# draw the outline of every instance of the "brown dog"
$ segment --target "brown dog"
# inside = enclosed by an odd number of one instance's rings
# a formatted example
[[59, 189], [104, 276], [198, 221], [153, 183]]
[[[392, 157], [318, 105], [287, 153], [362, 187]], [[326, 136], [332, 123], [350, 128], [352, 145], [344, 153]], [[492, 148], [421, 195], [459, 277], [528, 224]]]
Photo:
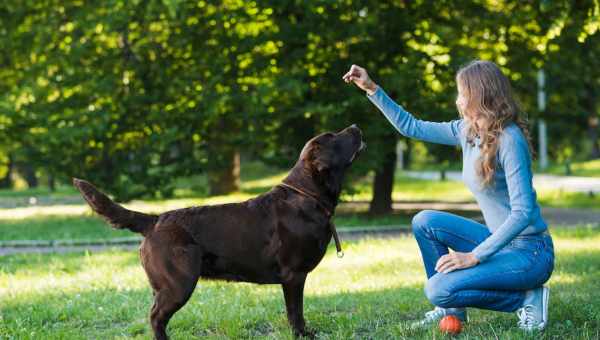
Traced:
[[337, 133], [325, 133], [311, 139], [304, 147], [297, 162], [283, 182], [264, 194], [241, 203], [186, 208], [153, 215], [128, 210], [115, 203], [85, 180], [74, 179], [74, 184], [94, 211], [102, 216], [115, 228], [125, 228], [145, 236], [140, 248], [141, 261], [154, 291], [154, 303], [149, 316], [156, 339], [167, 339], [166, 327], [169, 320], [189, 299], [199, 278], [218, 279], [266, 284], [282, 284], [288, 319], [296, 335], [311, 335], [306, 329], [303, 314], [303, 290], [307, 274], [315, 268], [323, 257], [332, 235], [331, 216], [337, 204], [345, 171], [365, 145], [359, 128], [353, 125]]

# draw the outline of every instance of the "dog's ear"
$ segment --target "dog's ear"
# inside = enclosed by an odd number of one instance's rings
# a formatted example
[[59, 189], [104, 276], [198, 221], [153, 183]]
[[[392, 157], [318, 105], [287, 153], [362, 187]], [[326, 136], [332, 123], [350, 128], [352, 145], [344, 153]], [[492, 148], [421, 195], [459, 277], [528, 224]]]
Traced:
[[321, 165], [322, 163], [317, 162], [316, 168], [317, 172], [316, 176], [318, 180], [327, 190], [331, 195], [335, 196], [339, 193], [341, 185], [340, 176], [337, 176], [335, 171], [329, 164], [325, 165]]
[[315, 170], [320, 173], [330, 168], [328, 157], [321, 145], [319, 142], [315, 141], [312, 145], [309, 155], [309, 161], [313, 170]]
[[316, 170], [320, 173], [328, 169], [329, 167], [329, 166], [323, 159], [317, 158], [313, 160], [313, 165]]
[[332, 161], [331, 157], [336, 157], [329, 152], [321, 152], [316, 154], [312, 162], [313, 171], [316, 172], [316, 176], [321, 183], [326, 187], [328, 192], [335, 196], [339, 193], [341, 184], [339, 180], [339, 176], [336, 176], [334, 168], [332, 166]]

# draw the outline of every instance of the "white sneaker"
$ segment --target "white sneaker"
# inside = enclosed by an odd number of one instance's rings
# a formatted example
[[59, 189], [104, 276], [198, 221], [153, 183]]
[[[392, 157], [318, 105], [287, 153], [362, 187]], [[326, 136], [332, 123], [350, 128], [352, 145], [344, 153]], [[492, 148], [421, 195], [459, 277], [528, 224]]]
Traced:
[[455, 315], [463, 322], [467, 322], [467, 314], [465, 308], [442, 308], [436, 306], [433, 310], [425, 313], [425, 317], [418, 321], [413, 322], [411, 325], [412, 328], [419, 328], [428, 326], [437, 322], [447, 315]]
[[524, 306], [517, 310], [517, 314], [519, 318], [518, 324], [519, 328], [527, 331], [542, 330], [545, 328], [548, 322], [549, 289], [547, 285], [527, 291], [523, 305]]

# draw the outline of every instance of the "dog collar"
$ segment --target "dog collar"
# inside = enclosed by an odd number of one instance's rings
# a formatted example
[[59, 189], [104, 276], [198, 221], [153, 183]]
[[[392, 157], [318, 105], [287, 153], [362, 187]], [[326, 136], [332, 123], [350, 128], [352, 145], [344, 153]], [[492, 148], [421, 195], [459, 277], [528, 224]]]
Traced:
[[[279, 185], [291, 189], [303, 195], [311, 198], [316, 201], [318, 206], [326, 213], [328, 219], [332, 217], [332, 212], [326, 207], [324, 205], [314, 194], [310, 194], [307, 192], [289, 184], [283, 182]], [[341, 245], [337, 231], [333, 222], [329, 221], [328, 223], [335, 241], [336, 248], [338, 257], [341, 258], [345, 255], [342, 250]]]

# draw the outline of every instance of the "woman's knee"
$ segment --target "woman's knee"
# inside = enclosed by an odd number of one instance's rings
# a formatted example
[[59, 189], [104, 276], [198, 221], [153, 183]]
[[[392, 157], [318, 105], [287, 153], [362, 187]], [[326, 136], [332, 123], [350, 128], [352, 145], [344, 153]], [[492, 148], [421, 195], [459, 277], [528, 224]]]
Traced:
[[425, 286], [425, 294], [427, 298], [433, 305], [444, 308], [451, 308], [452, 292], [446, 284], [444, 284], [446, 281], [443, 274], [438, 273], [430, 278], [427, 282]]
[[438, 214], [440, 212], [433, 210], [423, 210], [414, 215], [411, 222], [413, 233], [417, 233], [426, 232], [432, 225], [432, 223]]

